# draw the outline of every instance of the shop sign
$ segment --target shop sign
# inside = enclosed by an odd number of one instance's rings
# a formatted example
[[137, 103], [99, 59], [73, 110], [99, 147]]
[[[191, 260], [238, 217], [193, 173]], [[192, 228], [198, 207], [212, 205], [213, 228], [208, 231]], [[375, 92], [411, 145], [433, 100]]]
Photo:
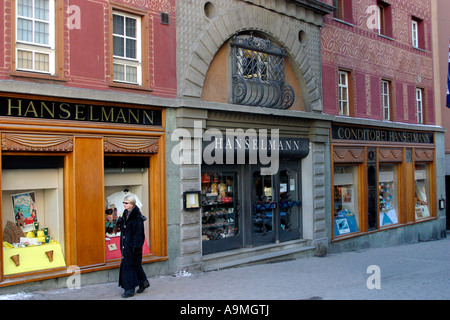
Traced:
[[[194, 127], [193, 134], [188, 130], [183, 128], [179, 128], [174, 131], [171, 136], [171, 141], [178, 141], [179, 143], [173, 147], [171, 154], [172, 162], [177, 165], [184, 164], [204, 164], [208, 165], [217, 164], [219, 165], [224, 164], [230, 165], [235, 164], [255, 164], [268, 165], [268, 167], [261, 167], [261, 175], [272, 175], [278, 173], [279, 160], [297, 160], [306, 157], [309, 153], [309, 140], [304, 138], [289, 138], [279, 137], [279, 129], [270, 129], [270, 135], [267, 129], [227, 129], [223, 132], [216, 128], [211, 128], [204, 131], [202, 125], [202, 121], [194, 121]], [[192, 143], [192, 139], [196, 140], [200, 142], [201, 150], [196, 147], [196, 142]], [[196, 149], [201, 152], [194, 151]]]
[[0, 97], [0, 116], [7, 116], [38, 119], [67, 120], [93, 122], [155, 126], [162, 126], [162, 111], [142, 108], [133, 108], [121, 106], [92, 104], [86, 103], [62, 102], [40, 99], [12, 98], [4, 97]]
[[249, 137], [242, 136], [225, 135], [223, 136], [214, 136], [213, 142], [208, 141], [204, 141], [204, 149], [209, 145], [214, 147], [214, 152], [219, 152], [226, 156], [228, 152], [234, 155], [235, 158], [244, 153], [247, 159], [252, 154], [256, 154], [259, 150], [267, 152], [269, 155], [275, 150], [277, 151], [281, 160], [291, 160], [305, 158], [309, 152], [309, 140], [304, 138], [290, 138], [280, 137], [274, 138], [263, 136], [265, 135]]
[[383, 142], [406, 143], [425, 143], [427, 144], [434, 143], [434, 137], [433, 133], [401, 130], [374, 128], [360, 127], [344, 126], [332, 126], [332, 139], [345, 140]]

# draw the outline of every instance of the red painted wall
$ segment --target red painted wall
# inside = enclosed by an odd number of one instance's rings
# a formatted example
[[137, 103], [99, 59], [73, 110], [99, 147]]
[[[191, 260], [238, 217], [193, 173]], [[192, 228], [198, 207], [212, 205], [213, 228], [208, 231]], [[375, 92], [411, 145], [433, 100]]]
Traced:
[[[149, 23], [144, 27], [148, 28], [148, 57], [141, 57], [148, 60], [149, 87], [150, 91], [135, 90], [110, 86], [111, 51], [110, 36], [110, 19], [111, 11], [110, 0], [70, 0], [70, 6], [77, 6], [80, 10], [80, 28], [69, 28], [66, 23], [75, 13], [69, 10], [69, 2], [64, 0], [64, 42], [60, 49], [64, 51], [64, 75], [65, 81], [58, 83], [58, 85], [99, 90], [117, 91], [117, 90], [162, 97], [176, 98], [176, 31], [175, 0], [156, 0], [152, 1], [132, 0], [115, 0], [112, 5], [125, 9], [133, 9], [147, 15]], [[46, 80], [32, 78], [11, 76], [11, 57], [8, 50], [11, 39], [11, 8], [4, 9], [4, 6], [11, 6], [10, 1], [0, 1], [0, 12], [5, 13], [1, 18], [0, 25], [5, 32], [0, 32], [0, 80], [12, 80], [45, 82]], [[161, 24], [161, 12], [169, 12], [169, 25]]]
[[[338, 69], [350, 70], [353, 80], [353, 102], [354, 116], [360, 118], [382, 120], [381, 101], [381, 80], [387, 80], [391, 82], [391, 109], [394, 114], [394, 122], [416, 123], [415, 106], [415, 87], [424, 88], [425, 98], [425, 118], [426, 124], [435, 124], [434, 111], [432, 47], [431, 38], [431, 0], [384, 0], [391, 5], [390, 11], [392, 16], [390, 38], [378, 35], [378, 31], [372, 28], [370, 24], [372, 11], [370, 6], [376, 4], [376, 1], [367, 0], [349, 1], [344, 0], [347, 4], [343, 11], [352, 9], [351, 15], [346, 11], [343, 20], [347, 15], [352, 18], [348, 21], [342, 21], [334, 18], [332, 14], [325, 17], [323, 27], [321, 31], [322, 51], [323, 101], [325, 113], [338, 115], [337, 76]], [[424, 50], [419, 50], [412, 47], [411, 24], [412, 16], [422, 19], [424, 23]], [[327, 4], [332, 4], [333, 0], [324, 0]]]

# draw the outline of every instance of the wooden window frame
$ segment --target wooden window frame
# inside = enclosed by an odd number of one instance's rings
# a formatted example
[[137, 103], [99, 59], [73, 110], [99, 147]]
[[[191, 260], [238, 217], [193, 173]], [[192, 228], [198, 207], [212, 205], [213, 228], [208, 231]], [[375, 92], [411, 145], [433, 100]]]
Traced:
[[[10, 76], [23, 77], [42, 79], [65, 81], [64, 74], [64, 49], [64, 0], [52, 0], [54, 9], [53, 18], [50, 22], [54, 31], [54, 39], [51, 41], [49, 46], [44, 46], [44, 47], [33, 44], [17, 43], [17, 0], [11, 0], [11, 63]], [[51, 51], [50, 57], [53, 61], [49, 62], [54, 66], [49, 72], [44, 72], [33, 70], [17, 69], [17, 52], [19, 48], [23, 48], [28, 51], [40, 52], [43, 47], [47, 53]]]
[[[391, 96], [391, 81], [382, 79], [381, 84], [381, 99], [382, 119], [384, 121], [393, 121], [392, 111], [391, 104], [392, 99]], [[385, 88], [387, 88], [387, 92], [385, 92]], [[385, 105], [385, 101], [387, 101], [387, 105]], [[386, 115], [386, 110], [387, 112], [387, 118]]]
[[[415, 92], [416, 112], [416, 120], [417, 124], [423, 124], [425, 123], [424, 110], [424, 90], [421, 88], [415, 88]], [[420, 98], [419, 95], [418, 95], [420, 92]]]
[[382, 36], [392, 38], [393, 36], [392, 23], [392, 10], [391, 5], [383, 1], [379, 0], [377, 2], [378, 11], [377, 9], [378, 34]]
[[424, 50], [425, 49], [424, 28], [424, 23], [422, 19], [412, 16], [411, 21], [411, 39], [413, 48], [418, 49]]
[[[134, 8], [116, 3], [110, 5], [109, 29], [110, 57], [110, 81], [109, 86], [114, 87], [143, 90], [150, 90], [149, 58], [149, 15], [147, 11]], [[113, 15], [115, 14], [130, 16], [140, 19], [140, 30], [136, 31], [140, 33], [140, 66], [141, 72], [140, 80], [136, 83], [117, 81], [114, 80], [114, 63], [115, 59], [113, 49]]]
[[353, 18], [352, 1], [350, 0], [333, 0], [333, 6], [337, 8], [336, 9], [333, 14], [334, 19], [345, 22], [351, 24], [353, 24]]
[[[338, 71], [338, 77], [337, 81], [338, 87], [338, 111], [340, 116], [354, 116], [353, 108], [352, 93], [353, 95], [352, 84], [352, 72], [348, 70], [340, 69]], [[343, 90], [347, 90], [347, 99], [341, 99], [342, 95], [341, 94], [341, 89]], [[346, 79], [346, 86], [345, 84], [341, 84], [341, 75], [345, 75]], [[347, 110], [343, 110], [342, 103], [346, 103], [345, 102], [347, 103]]]

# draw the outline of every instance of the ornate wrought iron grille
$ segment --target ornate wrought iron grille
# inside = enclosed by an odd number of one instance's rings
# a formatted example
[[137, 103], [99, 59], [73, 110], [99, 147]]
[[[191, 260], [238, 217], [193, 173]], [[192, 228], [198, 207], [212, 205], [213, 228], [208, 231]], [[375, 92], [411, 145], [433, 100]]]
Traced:
[[295, 99], [295, 94], [293, 88], [285, 82], [285, 63], [286, 51], [267, 40], [252, 36], [239, 36], [232, 37], [231, 45], [233, 54], [232, 89], [233, 104], [267, 107], [268, 108], [287, 109], [291, 107]]

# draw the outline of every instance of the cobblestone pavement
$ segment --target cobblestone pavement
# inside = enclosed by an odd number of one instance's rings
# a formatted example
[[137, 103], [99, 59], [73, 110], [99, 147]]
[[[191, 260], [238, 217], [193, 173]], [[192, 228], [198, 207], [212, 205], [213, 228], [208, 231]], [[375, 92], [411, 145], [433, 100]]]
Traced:
[[[195, 274], [179, 273], [175, 276], [169, 276], [150, 278], [151, 287], [143, 293], [135, 295], [127, 300], [210, 300], [301, 300], [305, 299], [322, 300], [450, 300], [450, 238], [440, 240], [388, 247], [368, 249], [328, 255], [324, 257], [314, 257], [275, 263], [236, 268]], [[1, 300], [126, 300], [121, 297], [122, 290], [114, 283], [83, 286], [83, 279], [81, 274], [81, 289], [61, 289], [0, 295]]]

